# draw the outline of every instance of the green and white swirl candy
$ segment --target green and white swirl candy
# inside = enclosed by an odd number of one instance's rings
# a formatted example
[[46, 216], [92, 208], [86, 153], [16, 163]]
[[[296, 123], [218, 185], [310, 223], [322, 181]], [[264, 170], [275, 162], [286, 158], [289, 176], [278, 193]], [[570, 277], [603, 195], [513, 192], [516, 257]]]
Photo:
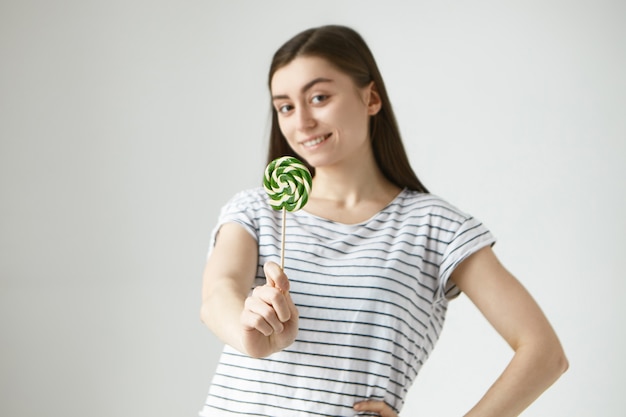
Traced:
[[285, 156], [274, 160], [266, 167], [263, 184], [266, 191], [270, 199], [270, 204], [274, 210], [278, 210], [285, 209], [290, 212], [300, 210], [307, 203], [312, 184], [312, 178], [310, 173], [306, 166], [300, 161], [293, 157]]

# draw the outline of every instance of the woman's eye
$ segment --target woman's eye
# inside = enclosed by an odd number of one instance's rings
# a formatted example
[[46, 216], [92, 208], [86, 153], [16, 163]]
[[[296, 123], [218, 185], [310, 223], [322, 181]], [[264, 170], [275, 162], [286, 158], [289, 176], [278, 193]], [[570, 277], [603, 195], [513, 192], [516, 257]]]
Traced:
[[281, 113], [285, 113], [289, 112], [293, 107], [290, 105], [286, 104], [278, 107], [278, 112]]
[[312, 97], [311, 102], [314, 104], [318, 104], [324, 101], [329, 97], [325, 95], [316, 95]]

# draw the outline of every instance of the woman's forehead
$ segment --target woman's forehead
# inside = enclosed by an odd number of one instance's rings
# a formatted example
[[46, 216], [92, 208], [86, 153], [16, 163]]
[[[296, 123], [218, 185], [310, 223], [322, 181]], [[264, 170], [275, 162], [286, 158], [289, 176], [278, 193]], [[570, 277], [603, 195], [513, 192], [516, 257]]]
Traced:
[[271, 88], [272, 94], [282, 94], [294, 90], [299, 90], [305, 88], [307, 84], [317, 79], [323, 79], [327, 81], [338, 82], [344, 81], [348, 77], [327, 60], [323, 58], [315, 56], [302, 56], [296, 58], [289, 63], [275, 71], [271, 81]]

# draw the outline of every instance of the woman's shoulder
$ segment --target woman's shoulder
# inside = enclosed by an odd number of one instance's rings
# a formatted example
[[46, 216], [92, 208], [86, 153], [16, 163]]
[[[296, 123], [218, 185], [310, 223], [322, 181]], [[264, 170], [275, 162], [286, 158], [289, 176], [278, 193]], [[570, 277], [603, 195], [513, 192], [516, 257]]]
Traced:
[[221, 207], [219, 218], [219, 223], [224, 223], [228, 221], [235, 221], [249, 226], [253, 229], [256, 229], [258, 220], [264, 218], [269, 218], [275, 216], [269, 204], [267, 195], [262, 187], [256, 187], [235, 192], [225, 204]]
[[399, 208], [403, 211], [415, 213], [419, 212], [425, 215], [428, 214], [454, 218], [461, 221], [471, 218], [472, 216], [460, 209], [449, 201], [441, 196], [434, 194], [405, 189], [396, 200]]
[[406, 190], [402, 193], [396, 217], [405, 224], [412, 225], [416, 227], [428, 226], [429, 230], [436, 234], [438, 241], [452, 243], [451, 237], [461, 239], [457, 242], [494, 243], [495, 239], [486, 225], [478, 218], [454, 205], [444, 198], [437, 195]]

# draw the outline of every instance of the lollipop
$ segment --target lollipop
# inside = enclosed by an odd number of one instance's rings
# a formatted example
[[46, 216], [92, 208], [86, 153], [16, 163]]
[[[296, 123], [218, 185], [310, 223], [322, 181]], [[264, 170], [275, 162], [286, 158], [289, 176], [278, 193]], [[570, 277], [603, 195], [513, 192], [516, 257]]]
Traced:
[[306, 166], [296, 158], [286, 156], [274, 160], [266, 167], [263, 184], [266, 191], [270, 199], [270, 204], [273, 209], [282, 211], [281, 256], [281, 268], [284, 268], [284, 252], [285, 230], [286, 211], [296, 211], [301, 209], [307, 203], [312, 184], [312, 178], [310, 173]]

